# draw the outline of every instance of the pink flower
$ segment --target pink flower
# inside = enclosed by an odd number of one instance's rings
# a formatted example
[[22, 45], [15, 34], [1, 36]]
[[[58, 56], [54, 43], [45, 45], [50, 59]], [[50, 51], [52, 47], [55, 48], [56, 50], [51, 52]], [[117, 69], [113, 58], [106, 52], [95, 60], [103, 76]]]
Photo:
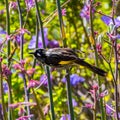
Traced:
[[97, 45], [96, 43], [96, 48], [98, 53], [101, 53], [102, 49], [102, 46], [99, 42]]
[[18, 108], [20, 104], [18, 103], [14, 103], [16, 104], [10, 104], [9, 107], [13, 109]]
[[32, 67], [31, 69], [26, 71], [26, 72], [29, 76], [33, 75], [33, 74], [35, 71], [34, 67], [33, 69]]
[[20, 63], [14, 64], [13, 67], [15, 69], [20, 71], [18, 72], [26, 73], [26, 71], [24, 67], [25, 63], [25, 61], [23, 60], [21, 60]]
[[27, 120], [32, 117], [33, 117], [33, 114], [26, 116], [22, 116], [16, 119], [17, 120]]
[[62, 10], [62, 16], [66, 16], [66, 8], [65, 8], [63, 9]]
[[95, 36], [99, 34], [98, 33], [97, 31], [94, 31], [94, 34]]
[[3, 58], [1, 56], [0, 58], [0, 62], [2, 62]]
[[107, 33], [108, 37], [112, 40], [115, 41], [113, 40], [120, 39], [120, 35], [118, 34], [119, 35], [115, 35], [111, 33]]
[[106, 90], [98, 95], [100, 96], [98, 97], [102, 98], [106, 96], [107, 94], [108, 96], [108, 90]]
[[20, 73], [26, 73], [26, 71], [22, 65], [18, 64], [15, 64], [13, 65], [14, 69], [19, 70]]
[[92, 87], [92, 89], [90, 91], [91, 94], [95, 95], [98, 89], [99, 88], [97, 84], [94, 84]]
[[86, 102], [85, 107], [88, 108], [93, 109], [93, 104], [87, 103]]
[[97, 91], [98, 89], [99, 88], [97, 84], [94, 84], [92, 87], [93, 90]]
[[13, 68], [17, 70], [22, 68], [21, 67], [19, 64], [15, 64], [14, 63]]
[[28, 88], [39, 86], [40, 82], [36, 80], [30, 80], [28, 84], [28, 85], [27, 89], [30, 89]]
[[19, 116], [21, 116], [26, 112], [24, 108], [22, 107], [20, 107], [18, 113]]
[[117, 55], [118, 61], [120, 64], [120, 43], [118, 43], [117, 46]]
[[30, 34], [30, 33], [27, 29], [21, 28], [19, 29], [18, 30], [17, 28], [16, 33], [13, 37], [14, 39], [20, 41], [17, 39], [20, 39], [20, 36], [26, 34], [24, 33]]
[[34, 103], [28, 102], [17, 102], [19, 103], [10, 104], [9, 107], [14, 109], [19, 107], [20, 106], [21, 108], [22, 105], [27, 106], [35, 106], [37, 104], [33, 102]]
[[7, 77], [12, 74], [12, 73], [8, 67], [6, 66], [8, 65], [3, 64], [2, 67], [2, 74], [6, 77]]
[[22, 28], [18, 30], [21, 35], [22, 33], [22, 35], [26, 33], [29, 34], [31, 33], [26, 29]]
[[21, 60], [20, 63], [23, 67], [25, 64], [25, 60]]
[[11, 38], [11, 36], [10, 35], [6, 35], [6, 40], [10, 40]]
[[11, 8], [16, 9], [17, 7], [17, 2], [10, 2], [9, 6], [9, 10]]
[[46, 114], [48, 113], [50, 109], [50, 105], [48, 104], [44, 107], [44, 108], [43, 112], [44, 110], [44, 115], [48, 115]]

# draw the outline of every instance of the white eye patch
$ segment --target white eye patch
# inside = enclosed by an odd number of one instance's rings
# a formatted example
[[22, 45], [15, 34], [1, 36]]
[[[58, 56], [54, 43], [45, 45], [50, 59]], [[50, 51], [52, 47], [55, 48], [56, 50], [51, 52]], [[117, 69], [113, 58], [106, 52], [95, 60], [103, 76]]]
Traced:
[[38, 52], [37, 51], [37, 56], [41, 57], [40, 56], [42, 55]]

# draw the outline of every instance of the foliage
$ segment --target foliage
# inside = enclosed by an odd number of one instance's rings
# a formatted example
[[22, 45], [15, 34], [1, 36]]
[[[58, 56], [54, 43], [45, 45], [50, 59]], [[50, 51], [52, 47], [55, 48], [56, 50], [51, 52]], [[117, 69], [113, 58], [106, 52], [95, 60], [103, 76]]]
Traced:
[[[46, 71], [44, 66], [33, 58], [29, 53], [35, 49], [44, 47], [44, 41], [47, 48], [63, 47], [67, 45], [68, 48], [76, 49], [79, 56], [89, 63], [98, 67], [106, 71], [107, 73], [106, 77], [99, 76], [82, 66], [77, 65], [70, 67], [70, 82], [72, 90], [72, 104], [74, 112], [74, 117], [76, 120], [89, 119], [87, 120], [93, 119], [95, 120], [100, 118], [103, 120], [111, 119], [118, 120], [119, 118], [119, 91], [119, 75], [120, 45], [119, 41], [120, 37], [119, 32], [120, 23], [119, 10], [119, 0], [104, 0], [98, 1], [88, 0], [84, 1], [74, 0], [60, 0], [61, 10], [57, 9], [60, 7], [57, 3], [59, 1], [49, 0], [5, 0], [1, 0], [0, 3], [0, 70], [0, 108], [0, 117], [5, 120], [10, 119], [14, 120], [15, 119], [19, 120], [26, 119], [44, 119], [48, 120], [51, 118], [54, 120], [53, 114], [55, 113], [56, 120], [65, 120], [70, 119], [71, 115], [69, 108], [69, 100], [67, 94], [68, 90], [66, 87], [66, 69], [57, 70], [53, 68], [50, 68], [50, 81], [52, 85], [53, 106], [51, 106], [50, 95], [48, 89], [49, 84]], [[38, 6], [42, 23], [40, 23], [38, 14], [36, 9]], [[54, 108], [54, 112], [50, 108]], [[62, 21], [62, 24], [59, 22]]]

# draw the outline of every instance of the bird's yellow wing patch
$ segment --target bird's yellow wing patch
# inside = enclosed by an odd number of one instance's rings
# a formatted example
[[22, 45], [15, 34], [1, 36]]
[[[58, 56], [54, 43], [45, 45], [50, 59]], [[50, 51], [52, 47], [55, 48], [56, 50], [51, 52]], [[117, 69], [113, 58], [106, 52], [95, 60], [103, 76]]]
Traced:
[[74, 60], [70, 61], [60, 61], [59, 64], [64, 65], [70, 64], [74, 62]]

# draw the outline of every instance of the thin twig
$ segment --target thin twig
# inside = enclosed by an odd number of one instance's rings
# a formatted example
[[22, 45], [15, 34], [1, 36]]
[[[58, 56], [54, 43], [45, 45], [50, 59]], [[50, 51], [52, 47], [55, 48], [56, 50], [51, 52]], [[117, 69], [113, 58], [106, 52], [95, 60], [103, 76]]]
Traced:
[[[50, 103], [51, 115], [52, 120], [55, 120], [55, 116], [54, 107], [53, 100], [52, 91], [52, 87], [50, 77], [50, 71], [48, 66], [45, 66], [45, 70], [47, 74], [48, 82], [48, 90], [50, 99]], [[43, 22], [42, 22], [40, 13], [39, 8], [37, 2], [37, 0], [35, 0], [36, 11], [37, 13], [38, 22], [40, 27], [42, 39], [43, 47], [46, 48], [46, 46], [44, 36], [43, 26]]]
[[[114, 82], [115, 94], [114, 93], [115, 99], [115, 106], [116, 112], [117, 120], [119, 120], [119, 114], [118, 101], [118, 88], [117, 83], [118, 79], [117, 81], [118, 77], [118, 66], [117, 53], [117, 39], [115, 40], [113, 40], [113, 48], [114, 52], [115, 64], [115, 73], [114, 78], [115, 78]], [[114, 21], [115, 13], [115, 2], [117, 1], [113, 0], [112, 3], [113, 1], [112, 10], [112, 16], [111, 14], [113, 23], [115, 26], [115, 19]], [[113, 32], [114, 35], [117, 35], [117, 29], [115, 28]]]
[[[91, 0], [90, 3], [90, 22], [91, 34], [93, 38], [94, 42], [94, 45], [93, 45], [95, 53], [95, 58], [96, 66], [98, 66], [98, 54], [96, 48], [96, 42], [94, 32], [93, 18], [92, 10], [93, 8], [93, 3], [92, 2], [94, 1]], [[101, 97], [100, 99], [100, 103], [101, 113], [101, 119], [104, 120], [105, 120], [105, 111], [104, 113], [105, 109], [104, 111], [103, 101]], [[101, 81], [99, 76], [97, 74], [97, 78], [99, 85], [100, 87], [101, 85]], [[95, 110], [93, 114], [95, 116], [92, 118], [96, 119], [96, 115]], [[99, 93], [101, 93], [102, 89], [101, 91], [101, 87], [99, 90]]]
[[[49, 21], [49, 20], [51, 17], [52, 16], [53, 16], [57, 13], [57, 9], [53, 11], [47, 18], [43, 20], [43, 23]], [[60, 6], [63, 7], [66, 5], [66, 4], [70, 2], [70, 0], [66, 1], [63, 5]]]
[[[74, 120], [74, 113], [72, 101], [72, 92], [70, 82], [70, 73], [69, 69], [66, 69], [66, 75], [67, 83], [66, 81], [67, 92], [68, 104], [68, 108], [70, 116], [70, 119], [73, 120]], [[56, 1], [58, 12], [60, 27], [61, 38], [63, 41], [63, 46], [66, 47], [67, 47], [67, 43], [65, 39], [66, 36], [65, 35], [64, 27], [63, 22], [62, 16], [61, 9], [60, 1], [58, 0], [56, 0]]]
[[[22, 74], [22, 76], [24, 84], [25, 100], [27, 102], [29, 102], [29, 94], [27, 90], [27, 83], [26, 79], [25, 74]], [[21, 9], [20, 2], [21, 1], [17, 0], [18, 8], [19, 15], [20, 25], [20, 29], [24, 28], [23, 27], [23, 20], [22, 13]], [[22, 33], [20, 36], [20, 60], [23, 60], [23, 47], [24, 39]], [[27, 108], [27, 114], [30, 115], [30, 109], [28, 105]], [[31, 120], [31, 118], [28, 119]]]

